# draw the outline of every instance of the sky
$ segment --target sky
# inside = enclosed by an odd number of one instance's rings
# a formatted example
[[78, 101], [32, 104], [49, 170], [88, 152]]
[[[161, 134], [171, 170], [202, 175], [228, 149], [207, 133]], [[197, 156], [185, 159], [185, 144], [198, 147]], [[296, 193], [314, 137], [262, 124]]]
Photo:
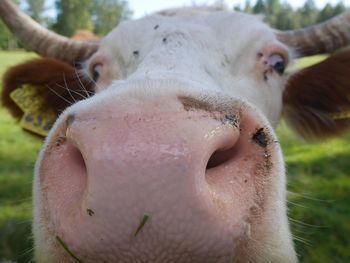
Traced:
[[[134, 12], [133, 17], [138, 18], [146, 14], [149, 14], [155, 11], [166, 8], [177, 6], [191, 5], [192, 3], [201, 4], [208, 4], [218, 2], [214, 0], [128, 0], [129, 5], [131, 9]], [[326, 3], [337, 4], [340, 0], [314, 0], [315, 4], [320, 8], [324, 6]], [[230, 8], [238, 4], [244, 5], [245, 0], [223, 0], [223, 2], [227, 4]], [[294, 7], [299, 7], [304, 4], [305, 0], [284, 0], [289, 3]], [[343, 3], [348, 6], [350, 5], [350, 0], [343, 0]], [[251, 0], [251, 3], [254, 4], [256, 0]]]
[[[129, 6], [133, 12], [133, 18], [138, 18], [156, 11], [167, 8], [174, 7], [187, 6], [193, 3], [200, 4], [211, 4], [217, 2], [217, 0], [127, 0]], [[221, 0], [230, 8], [234, 8], [232, 7], [238, 4], [243, 6], [246, 0]], [[341, 0], [314, 0], [315, 4], [321, 9], [327, 3], [336, 4]], [[305, 0], [281, 0], [287, 2], [294, 7], [299, 7], [304, 4]], [[49, 7], [54, 7], [54, 0], [47, 0], [46, 5], [50, 10], [48, 15], [52, 15], [53, 10]], [[350, 6], [350, 0], [343, 0], [343, 2], [346, 6]], [[252, 4], [255, 4], [256, 0], [250, 0]]]

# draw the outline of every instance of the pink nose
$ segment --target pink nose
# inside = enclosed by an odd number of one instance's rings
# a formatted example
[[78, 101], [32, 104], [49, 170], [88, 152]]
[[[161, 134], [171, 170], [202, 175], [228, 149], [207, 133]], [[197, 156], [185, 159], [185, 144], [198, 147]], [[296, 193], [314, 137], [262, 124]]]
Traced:
[[70, 114], [59, 127], [49, 143], [39, 170], [46, 215], [52, 223], [51, 234], [62, 238], [76, 254], [85, 259], [84, 262], [104, 262], [109, 255], [109, 263], [123, 259], [129, 262], [138, 259], [144, 262], [167, 262], [172, 260], [179, 262], [191, 255], [194, 262], [231, 262], [234, 258], [234, 252], [243, 236], [248, 234], [252, 217], [261, 215], [264, 201], [262, 188], [270, 173], [273, 148], [268, 128], [263, 125], [245, 105], [238, 105], [232, 108], [216, 107], [193, 99], [175, 98], [164, 104], [164, 97], [145, 101], [128, 98], [120, 101], [98, 106], [92, 109]]

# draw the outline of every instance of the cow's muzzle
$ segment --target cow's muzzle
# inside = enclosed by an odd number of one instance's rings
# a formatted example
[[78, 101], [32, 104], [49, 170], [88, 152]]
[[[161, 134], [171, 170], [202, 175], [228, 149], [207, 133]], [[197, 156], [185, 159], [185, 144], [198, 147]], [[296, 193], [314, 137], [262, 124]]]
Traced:
[[91, 106], [79, 111], [68, 111], [51, 135], [42, 154], [43, 158], [38, 167], [40, 182], [41, 216], [49, 227], [41, 235], [48, 236], [59, 258], [71, 258], [68, 252], [57, 242], [57, 238], [65, 242], [70, 251], [84, 262], [231, 262], [246, 250], [249, 239], [263, 239], [261, 227], [266, 229], [267, 219], [274, 202], [283, 200], [273, 181], [278, 180], [279, 146], [268, 124], [243, 103], [236, 101], [228, 105], [220, 105], [183, 96], [178, 96], [170, 99], [164, 97], [145, 99], [122, 97], [108, 103]]

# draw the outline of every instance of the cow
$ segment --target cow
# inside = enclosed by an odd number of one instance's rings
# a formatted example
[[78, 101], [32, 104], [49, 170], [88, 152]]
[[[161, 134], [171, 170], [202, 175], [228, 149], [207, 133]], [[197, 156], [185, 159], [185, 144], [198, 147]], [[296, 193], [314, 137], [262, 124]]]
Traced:
[[[298, 262], [286, 212], [286, 178], [281, 148], [275, 133], [275, 129], [283, 113], [290, 126], [306, 138], [321, 139], [341, 134], [347, 130], [350, 121], [344, 115], [349, 109], [348, 69], [350, 58], [349, 50], [336, 51], [349, 44], [350, 38], [350, 11], [346, 12], [324, 23], [298, 30], [284, 32], [272, 29], [257, 16], [207, 7], [170, 9], [136, 20], [124, 21], [99, 42], [86, 42], [69, 39], [43, 28], [33, 21], [8, 0], [1, 0], [0, 5], [0, 17], [27, 48], [44, 57], [10, 68], [3, 78], [2, 103], [16, 119], [52, 112], [55, 121], [47, 136], [36, 164], [33, 187], [33, 230], [36, 262], [286, 262]], [[335, 53], [323, 62], [296, 72], [284, 73], [294, 58], [320, 53]], [[33, 105], [22, 106], [23, 100], [39, 98], [34, 115], [25, 115]], [[23, 96], [16, 100], [16, 94], [22, 90]]]

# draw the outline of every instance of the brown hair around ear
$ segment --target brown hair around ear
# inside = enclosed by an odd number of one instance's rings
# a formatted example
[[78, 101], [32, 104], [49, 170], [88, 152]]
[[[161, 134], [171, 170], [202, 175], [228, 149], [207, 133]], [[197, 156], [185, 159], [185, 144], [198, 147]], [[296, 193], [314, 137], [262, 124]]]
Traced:
[[2, 106], [8, 109], [15, 118], [21, 119], [20, 124], [22, 128], [32, 133], [45, 137], [48, 133], [59, 114], [69, 106], [77, 101], [87, 98], [93, 93], [94, 82], [88, 77], [84, 76], [73, 66], [59, 60], [48, 58], [42, 59], [35, 59], [11, 68], [5, 74], [3, 80], [3, 87], [1, 91], [1, 98]]
[[44, 58], [42, 59], [36, 59], [10, 68], [5, 74], [3, 78], [3, 85], [1, 97], [2, 105], [8, 109], [14, 117], [19, 118], [23, 115], [23, 112], [17, 104], [11, 99], [10, 94], [15, 90], [22, 87], [24, 85], [28, 85], [38, 88], [37, 94], [44, 99], [43, 110], [46, 108], [51, 108], [58, 114], [76, 101], [81, 100], [89, 96], [93, 91], [93, 84], [91, 80], [86, 77], [79, 76], [78, 70], [73, 66], [59, 60], [48, 58]]
[[284, 106], [284, 116], [289, 124], [300, 134], [306, 138], [326, 138], [344, 133], [350, 126], [350, 49], [345, 49], [331, 56], [325, 60], [315, 65], [311, 66], [293, 74], [289, 79], [283, 96]]

